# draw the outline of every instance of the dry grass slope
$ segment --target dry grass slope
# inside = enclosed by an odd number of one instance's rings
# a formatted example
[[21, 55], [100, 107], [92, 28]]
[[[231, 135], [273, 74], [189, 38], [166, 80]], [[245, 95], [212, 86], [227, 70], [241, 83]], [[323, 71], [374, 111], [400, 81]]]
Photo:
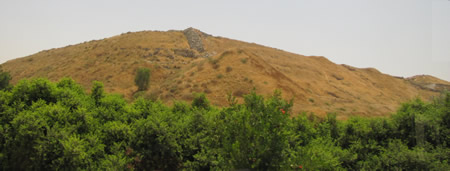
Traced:
[[55, 81], [65, 77], [70, 77], [80, 83], [88, 90], [94, 80], [102, 81], [107, 91], [122, 94], [131, 101], [137, 89], [133, 82], [136, 69], [140, 67], [150, 68], [152, 72], [149, 90], [143, 95], [153, 98], [159, 98], [169, 104], [176, 100], [192, 100], [192, 92], [204, 92], [214, 105], [227, 105], [226, 95], [231, 92], [242, 102], [242, 96], [255, 88], [258, 93], [269, 95], [276, 89], [281, 89], [286, 99], [294, 98], [294, 112], [310, 111], [322, 116], [329, 112], [336, 112], [339, 119], [345, 119], [352, 115], [369, 116], [387, 116], [398, 107], [400, 103], [416, 97], [427, 99], [437, 95], [440, 90], [450, 85], [450, 83], [430, 76], [420, 76], [406, 79], [393, 77], [382, 73], [373, 68], [362, 69], [344, 65], [337, 65], [322, 57], [299, 55], [259, 45], [208, 35], [192, 28], [189, 33], [178, 31], [161, 32], [157, 31], [147, 31], [128, 33], [100, 40], [96, 40], [66, 47], [42, 51], [33, 55], [9, 61], [1, 65], [12, 74], [14, 84], [22, 78], [45, 77]]

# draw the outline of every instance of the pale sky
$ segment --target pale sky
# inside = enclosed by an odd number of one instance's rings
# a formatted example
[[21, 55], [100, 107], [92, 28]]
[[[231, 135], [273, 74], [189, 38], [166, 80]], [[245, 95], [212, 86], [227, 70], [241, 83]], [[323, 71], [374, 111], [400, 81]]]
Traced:
[[450, 81], [450, 0], [271, 0], [226, 0], [222, 1], [202, 0], [162, 0], [144, 1], [130, 0], [126, 1], [106, 0], [102, 1], [86, 0], [67, 1], [63, 0], [0, 0], [0, 63], [16, 58], [30, 55], [43, 50], [76, 44], [86, 41], [105, 38], [131, 31], [184, 29], [192, 26], [209, 34], [256, 43], [304, 55], [324, 56], [337, 64], [346, 64], [361, 68], [373, 67], [387, 74], [406, 77], [422, 74], [432, 75]]

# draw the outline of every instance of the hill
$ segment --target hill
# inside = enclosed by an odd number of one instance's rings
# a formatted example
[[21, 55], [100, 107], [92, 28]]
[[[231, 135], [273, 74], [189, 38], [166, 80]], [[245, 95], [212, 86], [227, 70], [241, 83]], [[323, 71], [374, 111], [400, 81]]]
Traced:
[[194, 92], [204, 92], [213, 104], [221, 106], [227, 105], [227, 95], [230, 91], [241, 101], [243, 96], [255, 88], [258, 94], [271, 94], [276, 89], [280, 89], [283, 93], [284, 98], [294, 98], [293, 114], [304, 111], [310, 111], [322, 116], [329, 112], [338, 112], [338, 119], [344, 119], [352, 115], [369, 116], [387, 116], [397, 109], [400, 103], [416, 97], [420, 97], [426, 100], [438, 95], [440, 90], [448, 88], [450, 83], [431, 76], [419, 76], [405, 79], [384, 74], [372, 68], [358, 68], [346, 65], [337, 65], [324, 57], [299, 55], [276, 49], [255, 44], [219, 37], [212, 36], [192, 28], [181, 31], [147, 31], [127, 33], [105, 39], [86, 42], [55, 49], [45, 50], [29, 56], [9, 61], [1, 65], [5, 70], [10, 72], [14, 83], [23, 78], [44, 77], [55, 81], [65, 77], [71, 77], [82, 85], [86, 90], [90, 89], [92, 81], [97, 80], [104, 83], [106, 91], [114, 93], [123, 94], [127, 99], [132, 100], [137, 88], [134, 84], [134, 78], [137, 68], [144, 67], [151, 69], [151, 80], [149, 89], [143, 95], [152, 98], [159, 98], [169, 104], [176, 100], [192, 100]]

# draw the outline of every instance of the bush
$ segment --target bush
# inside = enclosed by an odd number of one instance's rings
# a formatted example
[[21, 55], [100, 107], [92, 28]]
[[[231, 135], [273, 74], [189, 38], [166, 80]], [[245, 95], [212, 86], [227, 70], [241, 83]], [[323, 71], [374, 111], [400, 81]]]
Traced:
[[139, 68], [135, 77], [135, 83], [138, 87], [138, 91], [144, 91], [148, 89], [150, 78], [150, 70], [147, 68]]
[[232, 67], [228, 66], [226, 68], [226, 72], [231, 72], [232, 71]]
[[209, 104], [209, 100], [206, 97], [204, 93], [195, 93], [194, 96], [194, 98], [191, 105], [193, 108], [208, 109], [210, 108]]
[[218, 78], [216, 79], [220, 79], [224, 77], [223, 76], [222, 74], [218, 74], [216, 77]]

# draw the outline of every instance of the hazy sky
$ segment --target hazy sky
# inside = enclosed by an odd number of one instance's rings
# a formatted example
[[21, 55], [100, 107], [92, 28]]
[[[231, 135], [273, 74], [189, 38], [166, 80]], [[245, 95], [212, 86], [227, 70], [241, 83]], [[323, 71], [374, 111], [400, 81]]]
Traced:
[[338, 64], [347, 64], [357, 67], [373, 67], [390, 75], [407, 77], [420, 74], [430, 74], [450, 81], [450, 0], [276, 0], [234, 0], [214, 1], [210, 0], [176, 1], [167, 0], [139, 1], [134, 0], [122, 1], [106, 0], [102, 1], [88, 0], [67, 1], [61, 0], [0, 0], [0, 63], [14, 58], [27, 56], [43, 50], [109, 37], [130, 31], [184, 29], [188, 27], [194, 27], [209, 34], [256, 43], [300, 54], [323, 56]]

